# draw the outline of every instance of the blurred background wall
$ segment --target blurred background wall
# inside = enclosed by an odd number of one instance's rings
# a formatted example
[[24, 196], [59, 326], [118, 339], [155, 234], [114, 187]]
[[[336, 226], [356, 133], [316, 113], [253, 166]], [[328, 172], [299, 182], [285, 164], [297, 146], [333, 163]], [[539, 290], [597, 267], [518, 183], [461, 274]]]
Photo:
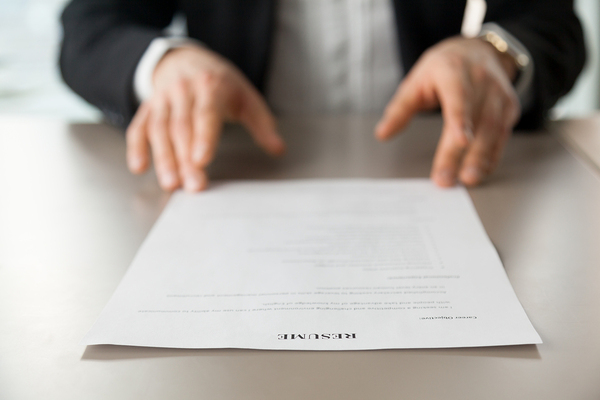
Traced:
[[57, 64], [58, 50], [61, 34], [61, 29], [59, 20], [60, 14], [67, 0], [0, 0], [0, 114], [23, 114], [49, 117], [64, 118], [74, 121], [96, 121], [100, 119], [100, 113], [71, 92], [61, 79]]
[[575, 117], [587, 115], [600, 108], [600, 0], [575, 0], [575, 9], [583, 25], [586, 38], [586, 43], [588, 51], [588, 57], [587, 64], [573, 90], [558, 103], [553, 111], [554, 118], [569, 117]]
[[[13, 114], [52, 117], [81, 122], [99, 121], [101, 117], [99, 112], [72, 93], [61, 81], [57, 63], [57, 56], [61, 33], [59, 18], [62, 9], [69, 0], [0, 0], [0, 114]], [[600, 66], [599, 62], [600, 38], [600, 0], [576, 0], [576, 10], [584, 25], [589, 53], [587, 66], [574, 89], [569, 95], [562, 99], [553, 111], [553, 116], [557, 118], [583, 116], [593, 112], [600, 107]]]

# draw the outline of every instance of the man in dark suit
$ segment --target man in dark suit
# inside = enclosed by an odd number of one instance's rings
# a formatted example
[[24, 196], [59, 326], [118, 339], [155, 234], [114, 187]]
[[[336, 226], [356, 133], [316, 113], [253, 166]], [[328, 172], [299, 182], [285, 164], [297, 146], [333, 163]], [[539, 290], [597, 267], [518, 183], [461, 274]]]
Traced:
[[[122, 126], [129, 125], [127, 132], [129, 168], [136, 173], [144, 171], [149, 163], [148, 152], [151, 148], [160, 185], [168, 191], [181, 185], [192, 191], [203, 189], [208, 182], [204, 170], [213, 157], [223, 121], [235, 121], [244, 124], [260, 146], [271, 154], [282, 154], [285, 146], [277, 133], [274, 120], [260, 92], [264, 89], [273, 32], [275, 0], [74, 0], [63, 12], [64, 35], [60, 64], [64, 79], [77, 93], [100, 108], [111, 121]], [[512, 83], [520, 78], [522, 59], [502, 49], [495, 40], [466, 39], [458, 36], [466, 0], [394, 0], [394, 7], [401, 58], [407, 74], [376, 128], [376, 137], [385, 139], [402, 129], [417, 111], [442, 107], [444, 127], [433, 164], [432, 177], [440, 186], [451, 186], [458, 179], [468, 185], [478, 184], [496, 167], [507, 139], [517, 122], [524, 128], [539, 126], [552, 105], [571, 88], [583, 65], [585, 56], [582, 31], [570, 0], [489, 0], [486, 20], [497, 23], [527, 49], [535, 70], [529, 90], [530, 103], [523, 113]], [[152, 40], [160, 36], [178, 10], [186, 15], [189, 36], [202, 42], [204, 46], [184, 46], [165, 54], [153, 72], [154, 94], [138, 107], [132, 88], [136, 67]]]

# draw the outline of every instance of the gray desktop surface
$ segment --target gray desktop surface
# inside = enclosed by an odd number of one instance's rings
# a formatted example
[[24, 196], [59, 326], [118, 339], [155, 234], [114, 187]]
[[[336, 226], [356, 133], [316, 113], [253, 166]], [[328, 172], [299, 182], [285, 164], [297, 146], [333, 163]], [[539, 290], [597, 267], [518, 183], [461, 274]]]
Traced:
[[[113, 293], [141, 243], [170, 196], [160, 191], [152, 172], [137, 178], [126, 171], [123, 133], [103, 124], [68, 124], [54, 120], [1, 117], [0, 122], [0, 399], [357, 399], [600, 399], [600, 177], [598, 171], [563, 147], [556, 134], [542, 133], [513, 136], [499, 170], [482, 186], [469, 191], [486, 230], [498, 250], [519, 300], [545, 343], [540, 345], [486, 348], [329, 352], [299, 352], [234, 350], [184, 350], [106, 346], [82, 346], [78, 344]], [[437, 117], [420, 117], [403, 136], [382, 144], [371, 138], [376, 116], [338, 116], [281, 119], [280, 128], [288, 143], [288, 154], [278, 161], [263, 155], [238, 128], [230, 128], [224, 135], [220, 153], [210, 172], [215, 179], [280, 179], [357, 177], [390, 178], [427, 177], [442, 121]], [[556, 129], [575, 129], [586, 124], [556, 124]]]

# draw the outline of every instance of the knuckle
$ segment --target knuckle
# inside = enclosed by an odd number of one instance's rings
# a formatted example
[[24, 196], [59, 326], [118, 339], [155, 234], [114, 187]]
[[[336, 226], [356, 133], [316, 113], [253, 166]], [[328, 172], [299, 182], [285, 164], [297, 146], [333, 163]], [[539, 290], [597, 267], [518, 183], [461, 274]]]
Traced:
[[214, 71], [206, 71], [194, 81], [194, 87], [200, 100], [197, 104], [200, 107], [205, 107], [209, 105], [219, 98], [226, 88], [229, 86], [225, 83], [227, 79], [224, 74], [225, 73]]
[[222, 86], [228, 83], [230, 77], [228, 73], [223, 69], [221, 70], [215, 71], [213, 77], [214, 85], [218, 87]]
[[470, 157], [465, 161], [465, 165], [475, 167], [480, 169], [484, 171], [488, 171], [491, 166], [489, 150], [488, 152], [487, 149], [478, 149], [470, 155]]
[[148, 116], [149, 122], [152, 123], [157, 120], [162, 119], [165, 113], [166, 104], [163, 91], [154, 95], [152, 99], [150, 100]]
[[212, 71], [205, 70], [201, 71], [192, 78], [192, 85], [195, 92], [203, 93], [211, 85], [212, 79]]
[[149, 122], [148, 126], [149, 130], [149, 136], [151, 140], [155, 140], [159, 138], [161, 135], [160, 124], [159, 124], [154, 120]]
[[489, 77], [489, 73], [487, 69], [483, 65], [479, 64], [476, 64], [471, 67], [471, 74], [472, 80], [476, 83], [480, 84], [487, 81]]
[[466, 66], [466, 61], [462, 55], [453, 52], [449, 52], [445, 54], [445, 64], [450, 68], [456, 70], [463, 70]]
[[161, 169], [170, 169], [173, 164], [174, 166], [174, 161], [171, 153], [167, 147], [163, 145], [158, 145], [154, 147], [155, 161], [159, 164]]
[[484, 126], [488, 127], [488, 129], [486, 130], [492, 131], [492, 128], [497, 128], [502, 121], [500, 120], [499, 115], [495, 112], [486, 112], [482, 117], [482, 122]]
[[212, 70], [203, 70], [198, 73], [196, 80], [201, 84], [205, 84], [205, 85], [211, 82], [213, 78], [213, 74], [214, 75]]
[[227, 82], [228, 78], [227, 72], [223, 69], [218, 69], [214, 70], [207, 70], [201, 71], [195, 79], [195, 83], [206, 89], [215, 88], [222, 86]]
[[206, 122], [214, 112], [212, 103], [209, 101], [205, 101], [199, 104], [198, 104], [193, 108], [192, 112], [194, 123], [194, 129], [204, 126]]
[[163, 124], [162, 124], [158, 121], [153, 121], [149, 123], [149, 131], [148, 135], [150, 140], [151, 141], [155, 143], [161, 141], [163, 137], [164, 137], [166, 133], [164, 129], [163, 128]]
[[203, 75], [202, 76], [202, 83], [207, 87], [213, 87], [217, 85], [218, 81], [218, 77], [216, 71], [209, 70], [211, 71], [205, 71]]
[[464, 104], [457, 104], [453, 106], [453, 107], [450, 111], [451, 119], [452, 117], [452, 122], [457, 128], [461, 129], [465, 128], [465, 109]]
[[166, 120], [166, 116], [164, 112], [161, 111], [153, 114], [149, 121], [149, 125], [154, 129], [160, 129], [163, 127]]
[[457, 97], [453, 100], [446, 100], [446, 104], [442, 104], [442, 108], [446, 107], [446, 109], [442, 111], [445, 112], [448, 118], [448, 122], [450, 122], [455, 125], [462, 125], [458, 128], [462, 128], [462, 126], [465, 122], [467, 109], [464, 99], [465, 94], [463, 89], [456, 89], [461, 93], [457, 93]]
[[189, 85], [187, 80], [183, 78], [179, 78], [173, 83], [172, 90], [173, 95], [181, 97], [186, 96], [188, 92], [188, 87]]
[[175, 143], [186, 146], [189, 144], [191, 134], [190, 133], [186, 126], [182, 126], [178, 127], [175, 127], [171, 129], [170, 130], [170, 137], [172, 142]]
[[177, 141], [184, 138], [186, 136], [185, 133], [184, 129], [181, 128], [183, 127], [177, 126], [173, 126], [169, 131], [169, 135], [172, 140]]
[[188, 125], [188, 120], [182, 115], [177, 115], [179, 116], [174, 116], [171, 121], [171, 130], [170, 130], [173, 134], [177, 134], [182, 133], [187, 129]]

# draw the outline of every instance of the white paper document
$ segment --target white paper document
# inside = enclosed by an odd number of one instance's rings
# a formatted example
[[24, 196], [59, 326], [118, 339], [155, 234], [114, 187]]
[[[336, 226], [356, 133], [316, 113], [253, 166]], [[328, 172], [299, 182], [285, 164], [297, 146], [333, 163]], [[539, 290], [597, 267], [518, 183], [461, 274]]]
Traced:
[[439, 189], [427, 180], [309, 180], [266, 182], [227, 182], [214, 184], [208, 191], [197, 194], [175, 193], [136, 256], [125, 277], [83, 343], [182, 348], [234, 348], [312, 350], [342, 350], [489, 346], [541, 343], [509, 283], [500, 260], [464, 188]]

